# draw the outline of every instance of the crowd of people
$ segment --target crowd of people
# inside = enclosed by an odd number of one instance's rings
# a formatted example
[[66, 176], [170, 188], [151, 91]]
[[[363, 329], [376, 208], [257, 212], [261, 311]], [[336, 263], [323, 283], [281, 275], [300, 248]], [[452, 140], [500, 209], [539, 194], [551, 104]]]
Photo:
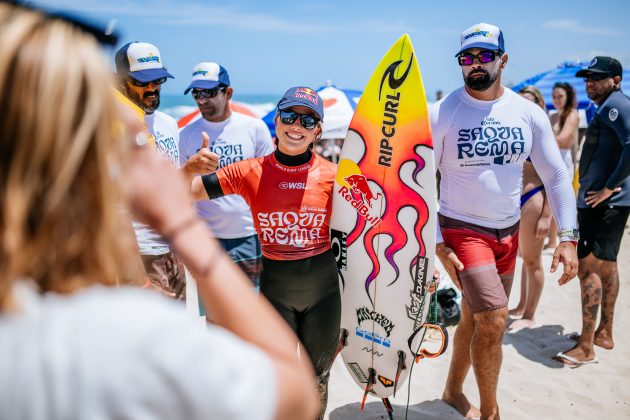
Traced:
[[[159, 111], [161, 86], [172, 78], [156, 45], [132, 41], [116, 51], [116, 75], [111, 74], [98, 43], [116, 44], [115, 37], [83, 22], [4, 1], [0, 3], [0, 118], [2, 162], [0, 166], [0, 337], [0, 406], [7, 418], [199, 418], [322, 419], [326, 410], [330, 369], [339, 349], [341, 302], [336, 263], [331, 251], [329, 227], [336, 165], [315, 153], [325, 117], [322, 98], [311, 88], [298, 86], [288, 89], [276, 106], [274, 139], [262, 121], [230, 111], [229, 102], [234, 92], [226, 68], [208, 60], [194, 66], [188, 89], [201, 111], [201, 118], [179, 131], [173, 118]], [[575, 76], [583, 77], [589, 97], [599, 108], [587, 131], [578, 165], [580, 184], [577, 200], [572, 185], [578, 119], [574, 91], [567, 82], [554, 85], [553, 102], [558, 112], [548, 117], [540, 91], [530, 86], [516, 94], [500, 83], [509, 59], [501, 29], [481, 22], [463, 31], [456, 56], [465, 84], [429, 107], [440, 192], [436, 253], [463, 297], [443, 399], [467, 418], [499, 419], [497, 389], [508, 316], [520, 317], [511, 327], [532, 327], [545, 276], [541, 258], [546, 236], [553, 250], [552, 273], [562, 265], [559, 285], [580, 277], [583, 326], [574, 347], [558, 354], [555, 360], [573, 367], [596, 362], [594, 347], [613, 348], [613, 313], [620, 282], [616, 260], [630, 208], [630, 99], [620, 91], [621, 64], [612, 57], [597, 57]], [[207, 328], [202, 330], [182, 309], [186, 286], [186, 268], [194, 278]], [[519, 251], [524, 261], [520, 304], [508, 312], [508, 303]], [[463, 392], [463, 383], [472, 366], [478, 387], [481, 406], [474, 407]], [[37, 96], [23, 94], [28, 88], [47, 98], [48, 107]], [[118, 101], [112, 86], [127, 99]]]

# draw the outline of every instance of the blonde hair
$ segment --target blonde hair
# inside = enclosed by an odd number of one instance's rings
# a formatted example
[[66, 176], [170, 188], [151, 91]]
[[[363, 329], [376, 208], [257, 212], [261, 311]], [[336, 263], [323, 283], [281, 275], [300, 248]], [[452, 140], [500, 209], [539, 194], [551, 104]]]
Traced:
[[121, 218], [117, 207], [121, 200], [120, 185], [111, 177], [115, 163], [124, 166], [123, 157], [128, 146], [120, 138], [118, 109], [111, 91], [112, 77], [107, 63], [94, 39], [69, 24], [23, 8], [0, 4], [0, 132], [0, 308], [6, 303], [13, 282], [22, 278], [30, 278], [38, 284], [41, 291], [68, 293], [92, 283], [115, 284], [122, 268], [125, 245], [121, 236]]
[[539, 106], [544, 110], [546, 110], [546, 106], [542, 92], [535, 86], [533, 85], [527, 85], [519, 90], [519, 94], [527, 93], [531, 95], [535, 98], [535, 103]]

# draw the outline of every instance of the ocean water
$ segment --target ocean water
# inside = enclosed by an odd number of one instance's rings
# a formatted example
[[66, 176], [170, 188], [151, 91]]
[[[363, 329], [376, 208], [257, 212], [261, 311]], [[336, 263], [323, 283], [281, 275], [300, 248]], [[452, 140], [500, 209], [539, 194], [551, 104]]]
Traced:
[[[176, 120], [198, 109], [191, 95], [174, 95], [162, 94], [161, 99], [160, 110], [175, 118]], [[257, 116], [262, 117], [275, 107], [275, 105], [280, 98], [282, 94], [235, 94], [232, 100], [246, 104]]]

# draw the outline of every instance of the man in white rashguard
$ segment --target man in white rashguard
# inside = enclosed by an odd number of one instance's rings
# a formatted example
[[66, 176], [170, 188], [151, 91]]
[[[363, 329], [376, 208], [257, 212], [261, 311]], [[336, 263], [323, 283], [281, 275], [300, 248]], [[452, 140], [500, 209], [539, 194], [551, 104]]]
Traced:
[[[173, 118], [159, 111], [161, 85], [173, 77], [164, 66], [160, 52], [154, 45], [142, 42], [130, 42], [119, 49], [114, 57], [120, 92], [141, 109], [145, 115], [145, 122], [153, 144], [157, 153], [163, 156], [176, 167], [180, 167], [179, 134], [177, 124]], [[152, 285], [166, 295], [181, 299], [185, 299], [185, 270], [171, 249], [170, 245], [163, 237], [147, 226], [138, 222], [133, 223], [142, 262]], [[201, 171], [205, 173], [216, 169], [217, 156], [207, 151], [199, 154], [181, 166], [183, 171]], [[201, 145], [201, 136], [197, 141]]]
[[[523, 162], [530, 157], [545, 186], [555, 218], [560, 228], [560, 243], [555, 251], [551, 271], [555, 271], [560, 262], [565, 269], [558, 283], [565, 284], [577, 274], [576, 233], [576, 206], [570, 180], [556, 144], [548, 118], [540, 108], [501, 85], [501, 73], [508, 61], [502, 33], [497, 26], [481, 23], [464, 30], [461, 36], [461, 47], [456, 56], [461, 67], [465, 85], [433, 105], [430, 109], [436, 165], [441, 174], [439, 224], [436, 252], [446, 270], [463, 294], [462, 317], [455, 334], [453, 356], [442, 399], [468, 418], [499, 419], [496, 393], [502, 354], [501, 343], [508, 316], [507, 306], [516, 261]], [[462, 391], [463, 382], [472, 364], [482, 402], [479, 409], [471, 405]]]
[[[219, 167], [246, 159], [265, 156], [274, 150], [269, 130], [262, 120], [231, 111], [229, 102], [233, 95], [233, 91], [227, 70], [222, 66], [213, 62], [202, 62], [193, 67], [191, 82], [185, 91], [185, 95], [191, 91], [201, 113], [201, 118], [184, 127], [180, 133], [180, 162], [183, 164], [199, 150], [201, 134], [206, 133], [209, 138], [208, 147], [220, 157]], [[260, 244], [254, 228], [250, 208], [242, 197], [235, 195], [229, 195], [218, 199], [201, 201], [196, 203], [197, 212], [205, 221], [226, 251], [251, 280], [254, 286], [258, 286], [260, 272], [262, 267]]]

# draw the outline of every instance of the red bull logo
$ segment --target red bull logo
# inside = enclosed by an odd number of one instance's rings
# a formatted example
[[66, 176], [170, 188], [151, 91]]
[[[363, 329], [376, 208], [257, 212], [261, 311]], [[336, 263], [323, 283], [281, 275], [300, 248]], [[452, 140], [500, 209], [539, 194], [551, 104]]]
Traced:
[[350, 188], [344, 184], [339, 191], [343, 198], [351, 204], [353, 208], [355, 208], [359, 215], [367, 221], [373, 228], [383, 221], [379, 217], [374, 215], [372, 217], [369, 213], [372, 207], [372, 201], [381, 197], [381, 193], [374, 194], [370, 188], [366, 176], [359, 174], [353, 174], [342, 179], [350, 186]]
[[351, 187], [353, 192], [361, 195], [364, 204], [372, 208], [372, 200], [380, 198], [382, 195], [381, 193], [373, 194], [368, 184], [367, 179], [364, 175], [356, 174], [343, 178]]
[[304, 87], [304, 88], [297, 88], [294, 94], [294, 97], [307, 99], [316, 104], [319, 102], [318, 95], [315, 91], [309, 88]]

